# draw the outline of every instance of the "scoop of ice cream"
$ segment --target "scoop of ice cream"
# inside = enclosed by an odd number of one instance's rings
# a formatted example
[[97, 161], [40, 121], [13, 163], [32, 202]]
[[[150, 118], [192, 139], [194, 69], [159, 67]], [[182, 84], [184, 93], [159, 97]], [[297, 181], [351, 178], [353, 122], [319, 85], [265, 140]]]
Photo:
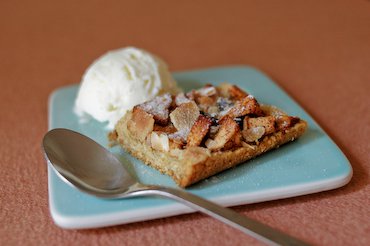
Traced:
[[83, 77], [75, 104], [75, 112], [82, 117], [87, 114], [101, 122], [109, 121], [108, 128], [112, 129], [118, 120], [129, 110], [134, 106], [143, 102], [151, 99], [158, 95], [168, 92], [176, 94], [179, 90], [175, 81], [171, 75], [165, 62], [156, 56], [146, 51], [132, 47], [129, 47], [111, 51], [99, 58], [88, 68]]

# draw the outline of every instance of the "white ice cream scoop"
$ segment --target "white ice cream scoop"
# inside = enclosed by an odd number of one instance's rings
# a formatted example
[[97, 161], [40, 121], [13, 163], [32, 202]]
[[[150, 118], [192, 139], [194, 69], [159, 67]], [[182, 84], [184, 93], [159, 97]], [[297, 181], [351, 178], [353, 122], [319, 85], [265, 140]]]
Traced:
[[175, 81], [169, 71], [165, 62], [156, 56], [146, 51], [132, 47], [128, 47], [108, 52], [99, 58], [88, 68], [83, 77], [75, 104], [75, 112], [80, 116], [89, 115], [101, 122], [108, 122], [108, 128], [112, 129], [117, 121], [129, 110], [134, 106], [150, 99], [165, 92], [176, 93], [179, 91]]

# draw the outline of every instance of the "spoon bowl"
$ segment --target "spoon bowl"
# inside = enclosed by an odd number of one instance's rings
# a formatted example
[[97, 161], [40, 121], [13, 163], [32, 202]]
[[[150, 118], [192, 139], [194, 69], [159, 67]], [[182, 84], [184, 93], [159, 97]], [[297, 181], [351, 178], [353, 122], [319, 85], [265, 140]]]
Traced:
[[167, 187], [141, 184], [136, 178], [129, 173], [118, 159], [109, 151], [91, 139], [79, 133], [66, 129], [53, 129], [46, 134], [43, 139], [43, 147], [46, 158], [59, 176], [67, 183], [77, 188], [82, 191], [100, 198], [125, 198], [135, 196], [139, 196], [152, 195], [166, 197], [182, 203], [190, 207], [213, 217], [227, 224], [236, 228], [245, 233], [271, 245], [309, 245], [304, 242], [285, 234], [259, 222], [238, 214], [230, 209], [222, 207], [216, 204], [195, 195], [184, 190]]
[[54, 129], [44, 136], [43, 142], [44, 150], [46, 156], [61, 178], [79, 189], [94, 196], [111, 198], [118, 197], [124, 192], [129, 190], [130, 187], [137, 183], [137, 180], [127, 171], [119, 160], [110, 152], [103, 147], [92, 140], [76, 132], [65, 129]]

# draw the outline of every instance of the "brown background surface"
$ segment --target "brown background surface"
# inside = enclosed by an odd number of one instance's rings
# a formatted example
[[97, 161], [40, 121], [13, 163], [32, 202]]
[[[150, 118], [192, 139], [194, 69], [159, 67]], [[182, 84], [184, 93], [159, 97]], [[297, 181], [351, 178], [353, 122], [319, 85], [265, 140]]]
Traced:
[[301, 0], [263, 1], [74, 1], [19, 1], [1, 0], [0, 5], [0, 165], [0, 245], [28, 244], [105, 245], [233, 245], [260, 244], [254, 240], [225, 225], [198, 213], [95, 230], [62, 230], [54, 225], [49, 214], [47, 187], [47, 169], [40, 149], [41, 140], [47, 129], [47, 102], [49, 94], [60, 86], [78, 83], [84, 71], [93, 60], [108, 50], [131, 45], [146, 49], [160, 56], [169, 63], [171, 70], [187, 70], [221, 65], [244, 64], [255, 66], [268, 74], [309, 112], [336, 142], [351, 162], [354, 172], [352, 181], [345, 187], [331, 191], [288, 199], [236, 207], [235, 210], [314, 244], [323, 245], [370, 245], [370, 190], [369, 185], [370, 151], [369, 139], [370, 135], [370, 2], [365, 0], [341, 1], [305, 1]]

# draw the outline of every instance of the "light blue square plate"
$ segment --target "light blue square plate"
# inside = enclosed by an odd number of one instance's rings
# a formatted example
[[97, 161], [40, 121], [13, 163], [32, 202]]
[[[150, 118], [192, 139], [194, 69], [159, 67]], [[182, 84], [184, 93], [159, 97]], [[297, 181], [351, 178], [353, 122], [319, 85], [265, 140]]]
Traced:
[[[307, 132], [298, 140], [274, 150], [244, 164], [221, 173], [190, 187], [188, 191], [226, 206], [231, 206], [285, 198], [338, 188], [348, 183], [352, 176], [352, 167], [344, 155], [328, 136], [307, 113], [267, 76], [253, 68], [244, 66], [234, 66], [174, 73], [174, 77], [185, 91], [199, 87], [210, 82], [214, 84], [227, 81], [237, 85], [256, 97], [260, 103], [276, 105], [291, 115], [296, 115], [306, 120], [309, 125]], [[64, 228], [91, 228], [121, 224], [170, 216], [192, 212], [192, 210], [178, 203], [161, 198], [151, 197], [145, 197], [116, 200], [104, 200], [82, 193], [63, 182], [48, 165], [49, 197], [51, 214], [56, 224]], [[58, 128], [66, 128], [74, 130], [90, 137], [102, 145], [107, 147], [107, 130], [105, 125], [94, 120], [82, 124], [73, 111], [74, 103], [78, 90], [78, 85], [73, 85], [56, 90], [50, 97], [49, 106], [49, 129]], [[110, 150], [119, 156], [136, 174], [143, 183], [176, 187], [175, 183], [168, 177], [149, 167], [132, 157], [118, 147], [114, 147]]]

